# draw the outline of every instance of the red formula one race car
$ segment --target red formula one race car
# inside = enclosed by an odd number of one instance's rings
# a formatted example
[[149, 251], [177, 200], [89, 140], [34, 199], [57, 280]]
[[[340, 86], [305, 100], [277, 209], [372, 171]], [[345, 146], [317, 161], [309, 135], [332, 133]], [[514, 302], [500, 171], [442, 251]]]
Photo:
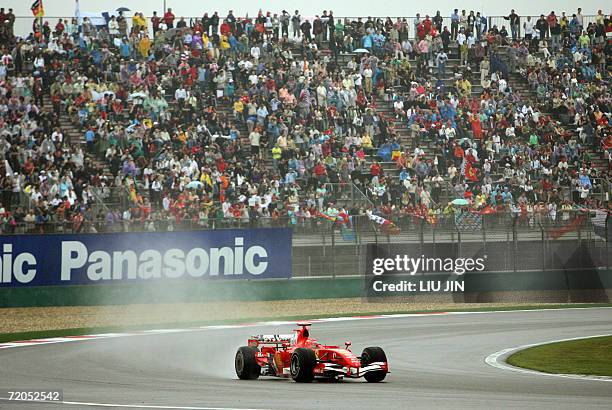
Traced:
[[384, 351], [379, 347], [366, 347], [360, 356], [356, 356], [350, 349], [351, 342], [345, 342], [345, 348], [329, 345], [322, 345], [315, 339], [310, 337], [309, 327], [311, 323], [298, 323], [299, 328], [294, 330], [294, 334], [282, 335], [265, 335], [253, 336], [248, 339], [248, 346], [239, 347], [235, 357], [235, 369], [239, 379], [257, 379], [260, 375], [290, 378], [297, 382], [311, 382], [315, 377], [322, 378], [341, 380], [345, 377], [352, 378], [364, 377], [367, 382], [379, 382], [384, 380], [389, 370], [387, 359]]

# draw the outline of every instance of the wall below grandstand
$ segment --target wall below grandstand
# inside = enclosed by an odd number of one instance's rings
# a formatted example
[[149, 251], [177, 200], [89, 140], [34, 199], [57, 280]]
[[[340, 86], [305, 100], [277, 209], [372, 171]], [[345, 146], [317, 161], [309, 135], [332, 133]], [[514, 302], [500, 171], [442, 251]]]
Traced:
[[[608, 302], [612, 296], [612, 256], [607, 242], [590, 239], [569, 240], [479, 241], [478, 235], [462, 234], [461, 238], [439, 236], [434, 243], [408, 236], [378, 237], [374, 240], [363, 234], [354, 242], [327, 239], [321, 242], [317, 236], [296, 236], [289, 228], [275, 229], [231, 229], [189, 232], [6, 236], [0, 237], [0, 307], [59, 306], [230, 301], [254, 301], [363, 297], [382, 297], [371, 293], [372, 258], [393, 258], [397, 255], [408, 255], [412, 258], [477, 259], [483, 260], [483, 269], [453, 276], [466, 284], [462, 292], [435, 295], [390, 293], [383, 296], [399, 297], [406, 301], [481, 302]], [[450, 274], [435, 270], [417, 271], [414, 277], [398, 271], [390, 280], [445, 280]]]
[[[86, 306], [128, 304], [175, 303], [199, 303], [225, 301], [261, 301], [366, 297], [366, 280], [362, 275], [354, 277], [289, 279], [284, 280], [187, 282], [168, 284], [119, 284], [25, 287], [0, 289], [0, 307]], [[604, 269], [589, 272], [553, 270], [549, 271], [489, 272], [465, 276], [466, 290], [461, 294], [447, 295], [436, 300], [440, 302], [473, 303], [516, 302], [579, 303], [609, 303], [612, 299], [612, 269]], [[380, 302], [393, 299], [408, 302], [434, 301], [428, 296], [412, 295], [408, 297], [396, 295], [389, 298], [380, 298]], [[432, 279], [448, 277], [446, 275], [431, 275]]]

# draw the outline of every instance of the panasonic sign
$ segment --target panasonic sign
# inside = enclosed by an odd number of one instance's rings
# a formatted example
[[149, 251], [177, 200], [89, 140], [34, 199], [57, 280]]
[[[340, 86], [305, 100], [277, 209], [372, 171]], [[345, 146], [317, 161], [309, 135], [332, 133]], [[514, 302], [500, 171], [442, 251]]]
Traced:
[[229, 230], [190, 232], [104, 234], [86, 235], [54, 235], [8, 236], [2, 237], [1, 274], [0, 286], [8, 286], [106, 283], [120, 281], [134, 281], [225, 278], [230, 279], [286, 278], [291, 276], [291, 229], [254, 229], [250, 230]]

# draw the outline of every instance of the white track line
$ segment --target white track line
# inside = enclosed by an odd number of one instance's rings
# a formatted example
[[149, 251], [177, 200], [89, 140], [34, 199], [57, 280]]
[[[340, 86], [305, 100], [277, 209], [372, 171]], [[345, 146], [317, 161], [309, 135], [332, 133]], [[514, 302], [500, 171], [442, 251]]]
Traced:
[[[183, 406], [173, 406], [151, 405], [124, 404], [102, 403], [66, 401], [11, 401], [15, 403], [32, 403], [50, 405], [54, 404], [61, 405], [69, 405], [91, 407], [103, 407], [126, 408], [151, 409], [183, 410], [265, 410], [263, 409], [235, 408], [231, 407], [205, 407]], [[9, 398], [0, 398], [0, 400], [9, 401]]]
[[503, 370], [507, 370], [520, 373], [541, 376], [557, 377], [570, 379], [590, 381], [599, 381], [612, 382], [612, 377], [606, 376], [571, 374], [549, 373], [528, 369], [518, 367], [510, 365], [506, 361], [508, 357], [517, 352], [528, 348], [560, 342], [594, 338], [599, 337], [612, 336], [612, 334], [604, 334], [600, 335], [595, 335], [570, 338], [554, 340], [520, 346], [519, 347], [507, 348], [489, 355], [485, 358], [485, 362], [489, 365]]

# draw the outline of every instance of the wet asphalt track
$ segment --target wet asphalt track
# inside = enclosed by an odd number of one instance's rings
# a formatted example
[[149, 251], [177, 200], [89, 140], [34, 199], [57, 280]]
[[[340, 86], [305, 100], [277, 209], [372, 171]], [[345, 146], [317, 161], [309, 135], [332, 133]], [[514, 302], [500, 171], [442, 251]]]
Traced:
[[[0, 388], [63, 388], [65, 401], [146, 406], [169, 406], [161, 408], [341, 409], [474, 408], [526, 408], [583, 409], [612, 407], [612, 383], [538, 376], [501, 370], [487, 365], [484, 360], [487, 355], [505, 348], [549, 340], [607, 333], [612, 333], [612, 309], [585, 309], [490, 313], [462, 315], [447, 315], [314, 323], [311, 333], [323, 343], [340, 343], [352, 339], [354, 350], [359, 352], [368, 345], [380, 345], [386, 350], [392, 371], [385, 383], [377, 384], [348, 380], [338, 383], [315, 382], [310, 384], [298, 384], [288, 380], [262, 378], [255, 381], [240, 381], [235, 378], [233, 364], [234, 351], [252, 333], [288, 333], [292, 326], [213, 330], [119, 338], [0, 350]], [[0, 401], [0, 409], [97, 408], [82, 405], [21, 403]]]

